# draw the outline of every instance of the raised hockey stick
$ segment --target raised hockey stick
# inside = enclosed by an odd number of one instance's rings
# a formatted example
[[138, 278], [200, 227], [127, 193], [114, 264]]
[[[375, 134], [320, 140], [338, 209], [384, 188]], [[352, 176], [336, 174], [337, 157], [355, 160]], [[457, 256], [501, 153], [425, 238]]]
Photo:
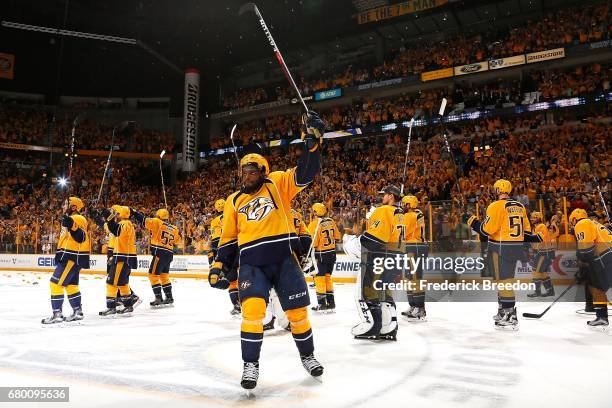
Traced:
[[400, 192], [403, 196], [404, 191], [404, 187], [406, 178], [406, 173], [408, 161], [411, 139], [411, 135], [414, 122], [414, 117], [412, 117], [410, 121], [409, 128], [409, 132], [406, 150], [405, 155], [405, 160], [403, 169], [402, 182]]
[[166, 211], [168, 207], [167, 203], [163, 173], [162, 162], [163, 157], [167, 151], [163, 150], [160, 154], [159, 163], [162, 188], [164, 200], [165, 207]]
[[599, 181], [595, 176], [596, 175], [592, 174], [593, 179], [595, 184], [601, 201], [609, 224], [611, 223], [610, 217], [605, 200], [602, 193], [600, 188]]
[[277, 60], [286, 78], [296, 93], [306, 113], [308, 113], [309, 110], [288, 68], [276, 43], [263, 17], [258, 8], [254, 3], [247, 3], [239, 8], [239, 16], [249, 11], [255, 13], [264, 32], [275, 54]]
[[[465, 207], [465, 203], [463, 195], [457, 174], [458, 172], [458, 166], [457, 162], [456, 162], [449, 143], [444, 125], [443, 125], [443, 130], [442, 134], [444, 139], [445, 145], [448, 152], [455, 168], [454, 176], [456, 185], [461, 199], [461, 206], [463, 210]], [[442, 124], [446, 106], [447, 104], [447, 99], [443, 98], [439, 111], [439, 115], [440, 123]]]
[[539, 314], [529, 313], [523, 313], [522, 316], [528, 318], [534, 319], [538, 319], [544, 316], [558, 300], [562, 297], [571, 289], [577, 284], [575, 283], [574, 283], [569, 286], [555, 299], [553, 301], [543, 312]]
[[129, 126], [136, 123], [131, 121], [124, 121], [115, 126], [112, 131], [111, 143], [110, 146], [109, 153], [105, 167], [103, 176], [101, 184], [99, 190], [98, 195], [95, 202], [94, 207], [97, 207], [101, 198], [106, 176], [108, 172], [114, 148], [114, 143], [116, 131], [118, 130], [122, 132]]

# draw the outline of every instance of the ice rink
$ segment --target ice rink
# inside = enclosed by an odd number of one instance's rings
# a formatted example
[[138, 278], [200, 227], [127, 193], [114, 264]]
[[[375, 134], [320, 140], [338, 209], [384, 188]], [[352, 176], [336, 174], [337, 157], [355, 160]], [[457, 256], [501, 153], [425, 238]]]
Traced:
[[[410, 408], [431, 407], [611, 407], [610, 378], [612, 371], [612, 332], [591, 331], [585, 324], [589, 317], [574, 313], [584, 304], [559, 302], [543, 319], [530, 321], [521, 317], [519, 332], [494, 331], [492, 318], [497, 306], [492, 303], [459, 303], [441, 302], [427, 304], [429, 322], [416, 324], [401, 321], [398, 342], [377, 343], [353, 340], [349, 329], [357, 323], [352, 284], [336, 285], [337, 313], [328, 315], [311, 315], [317, 357], [325, 367], [322, 383], [311, 378], [302, 367], [291, 335], [280, 328], [266, 333], [262, 350], [260, 381], [253, 395], [249, 399], [239, 385], [241, 370], [239, 331], [240, 320], [229, 317], [231, 306], [226, 292], [210, 288], [205, 280], [174, 279], [175, 308], [152, 310], [148, 306], [152, 293], [147, 278], [133, 277], [131, 285], [144, 301], [131, 317], [101, 319], [96, 313], [104, 308], [105, 287], [103, 276], [81, 275], [81, 288], [85, 318], [81, 326], [42, 327], [39, 320], [50, 315], [48, 274], [0, 272], [0, 386], [70, 386], [70, 403], [57, 403], [52, 406], [93, 407], [205, 407], [215, 406], [338, 407], [381, 406], [400, 403]], [[546, 302], [519, 306], [519, 312], [542, 312]], [[18, 403], [18, 407], [39, 406], [33, 403]], [[71, 308], [65, 300], [64, 313], [69, 315]]]

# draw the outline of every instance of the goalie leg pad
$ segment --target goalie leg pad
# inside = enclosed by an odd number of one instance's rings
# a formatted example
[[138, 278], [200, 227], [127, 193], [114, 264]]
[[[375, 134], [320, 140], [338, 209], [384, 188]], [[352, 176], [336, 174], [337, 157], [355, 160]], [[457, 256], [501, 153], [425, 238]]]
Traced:
[[380, 333], [382, 325], [382, 315], [380, 303], [376, 302], [367, 302], [363, 300], [358, 300], [361, 321], [358, 325], [354, 326], [351, 331], [353, 335], [358, 338], [376, 338]]
[[383, 335], [391, 333], [397, 330], [398, 328], [396, 307], [394, 303], [386, 302], [381, 302], [381, 309], [382, 323], [380, 331], [380, 334]]

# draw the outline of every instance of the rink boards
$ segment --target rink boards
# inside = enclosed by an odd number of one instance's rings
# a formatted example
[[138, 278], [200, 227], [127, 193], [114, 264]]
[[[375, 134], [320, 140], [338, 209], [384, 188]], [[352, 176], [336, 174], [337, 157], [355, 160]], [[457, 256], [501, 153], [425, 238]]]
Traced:
[[[45, 254], [0, 254], [0, 270], [43, 272], [49, 272], [53, 270], [55, 265], [54, 256]], [[208, 258], [202, 255], [175, 255], [169, 271], [173, 277], [206, 278], [209, 267]], [[577, 267], [575, 252], [571, 251], [558, 251], [551, 267], [551, 278], [559, 283], [565, 282], [569, 279], [573, 280]], [[359, 270], [359, 261], [355, 256], [344, 254], [338, 254], [333, 276], [334, 280], [338, 282], [355, 282], [356, 277]], [[90, 255], [90, 269], [81, 273], [106, 274], [106, 255]], [[136, 276], [147, 274], [151, 260], [151, 255], [138, 255], [138, 268], [133, 272]], [[532, 272], [530, 264], [517, 264], [515, 277], [530, 279]], [[449, 271], [425, 270], [424, 277], [436, 279], [447, 275]], [[460, 277], [473, 278], [481, 276], [479, 271], [466, 270]]]

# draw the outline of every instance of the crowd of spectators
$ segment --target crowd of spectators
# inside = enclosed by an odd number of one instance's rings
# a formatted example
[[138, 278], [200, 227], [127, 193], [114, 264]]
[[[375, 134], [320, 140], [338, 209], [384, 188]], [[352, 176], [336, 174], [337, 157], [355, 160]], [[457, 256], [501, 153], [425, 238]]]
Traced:
[[[547, 220], [563, 220], [563, 196], [567, 203], [567, 213], [577, 207], [585, 208], [603, 218], [601, 203], [596, 193], [596, 179], [605, 197], [612, 192], [612, 159], [610, 144], [610, 116], [592, 117], [587, 120], [550, 123], [541, 115], [530, 115], [525, 117], [493, 118], [462, 123], [449, 129], [452, 156], [446, 151], [440, 128], [416, 129], [412, 136], [404, 190], [418, 196], [428, 218], [431, 209], [434, 239], [467, 237], [467, 231], [460, 224], [460, 201], [465, 200], [471, 212], [476, 212], [476, 202], [481, 215], [493, 198], [491, 187], [496, 178], [507, 177], [514, 185], [513, 195], [531, 211], [540, 209], [540, 198]], [[386, 184], [402, 185], [406, 135], [390, 133], [378, 137], [348, 138], [326, 142], [323, 151], [323, 171], [313, 184], [298, 196], [294, 204], [308, 219], [310, 206], [317, 201], [325, 202], [343, 231], [360, 233], [366, 211], [377, 203], [379, 190]], [[61, 204], [68, 191], [55, 184], [37, 180], [35, 175], [44, 164], [44, 158], [38, 161], [13, 155], [3, 157], [0, 173], [7, 182], [0, 187], [0, 250], [51, 251], [57, 239]], [[173, 222], [179, 225], [182, 235], [177, 251], [204, 254], [208, 247], [210, 221], [215, 216], [213, 205], [216, 199], [227, 196], [237, 189], [238, 183], [235, 158], [231, 154], [207, 159], [200, 171], [182, 176], [173, 187], [167, 186], [167, 196]], [[143, 183], [147, 175], [156, 173], [156, 162], [117, 159], [102, 201], [107, 205], [118, 203], [131, 206], [152, 215], [163, 203], [160, 185]], [[97, 196], [106, 160], [77, 157], [69, 186], [71, 193], [81, 196], [90, 207]], [[294, 166], [300, 147], [292, 146], [265, 150], [272, 169], [285, 169]], [[90, 230], [95, 252], [103, 252], [106, 239], [102, 230], [90, 222]], [[138, 248], [141, 253], [146, 253], [148, 235], [138, 227]], [[15, 161], [34, 165], [15, 167]], [[458, 177], [461, 187], [459, 191], [455, 181]]]
[[[28, 106], [8, 104], [0, 104], [0, 142], [65, 148], [71, 145], [73, 121], [76, 115], [71, 112], [55, 112], [46, 110], [39, 106]], [[141, 153], [157, 153], [164, 149], [168, 152], [173, 152], [176, 143], [175, 136], [170, 132], [163, 132], [155, 130], [145, 129], [135, 126], [114, 139], [117, 150]], [[87, 118], [79, 121], [75, 137], [75, 149], [108, 150], [113, 127], [114, 126]]]
[[[610, 78], [612, 74], [612, 67], [596, 63], [585, 66], [579, 66], [569, 69], [533, 71], [522, 80], [507, 80], [481, 84], [473, 84], [466, 81], [458, 82], [452, 86], [396, 96], [374, 99], [358, 100], [349, 105], [337, 106], [319, 112], [328, 125], [328, 130], [339, 130], [359, 128], [366, 128], [372, 125], [409, 120], [413, 117], [433, 117], [439, 108], [440, 100], [445, 96], [448, 101], [448, 112], [458, 112], [468, 109], [502, 108], [507, 106], [520, 105], [526, 100], [533, 102], [549, 101], [562, 97], [571, 97], [596, 93], [610, 92]], [[300, 133], [299, 127], [300, 117], [296, 114], [286, 114], [254, 119], [239, 123], [235, 135], [240, 145], [265, 142], [271, 140], [296, 138]], [[224, 135], [211, 135], [211, 148], [215, 149], [229, 146], [229, 124]]]
[[[333, 76], [326, 72], [316, 78], [298, 78], [298, 86], [304, 95], [311, 95], [316, 91], [338, 87], [346, 87], [374, 81], [417, 75], [425, 71], [456, 66], [542, 50], [609, 39], [612, 35], [612, 28], [610, 16], [610, 3], [604, 1], [591, 5], [567, 8], [548, 14], [535, 21], [527, 20], [523, 24], [502, 30], [496, 21], [496, 29], [475, 35], [461, 34], [436, 42], [420, 41], [416, 43], [411, 43], [391, 52], [391, 56], [381, 64], [365, 68], [351, 65]], [[235, 90], [232, 95], [225, 98], [222, 106], [224, 110], [243, 107], [273, 100], [287, 99], [293, 97], [291, 89], [283, 85], [265, 92], [264, 88]]]

